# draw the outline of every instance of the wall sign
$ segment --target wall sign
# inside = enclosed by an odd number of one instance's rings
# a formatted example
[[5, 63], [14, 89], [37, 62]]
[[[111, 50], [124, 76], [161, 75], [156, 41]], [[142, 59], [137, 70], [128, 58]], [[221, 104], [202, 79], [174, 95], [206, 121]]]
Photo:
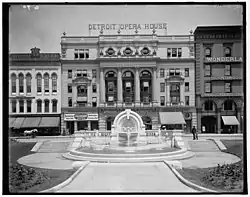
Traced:
[[85, 120], [83, 121], [87, 120], [85, 121], [90, 120], [98, 120], [98, 114], [64, 114], [64, 120], [67, 121], [81, 121]]
[[208, 57], [205, 59], [209, 62], [241, 62], [243, 61], [242, 58], [243, 57]]

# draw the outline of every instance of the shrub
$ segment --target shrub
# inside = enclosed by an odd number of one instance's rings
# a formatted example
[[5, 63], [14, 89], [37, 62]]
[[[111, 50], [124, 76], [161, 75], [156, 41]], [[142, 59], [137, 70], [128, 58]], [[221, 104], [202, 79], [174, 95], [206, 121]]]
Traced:
[[239, 189], [239, 185], [238, 183], [243, 180], [243, 168], [242, 161], [241, 161], [234, 164], [229, 164], [219, 165], [218, 163], [218, 166], [208, 171], [202, 178], [203, 181], [214, 186], [215, 187], [217, 187], [225, 189]]

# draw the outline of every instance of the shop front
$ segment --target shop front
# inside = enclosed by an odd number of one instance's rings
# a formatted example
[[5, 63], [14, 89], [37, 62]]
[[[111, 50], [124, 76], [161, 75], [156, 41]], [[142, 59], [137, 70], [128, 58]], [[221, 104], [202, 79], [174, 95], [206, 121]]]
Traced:
[[96, 113], [73, 113], [69, 114], [64, 114], [64, 120], [66, 123], [66, 133], [69, 134], [74, 134], [75, 131], [83, 130], [85, 131], [89, 131], [98, 130], [98, 114]]

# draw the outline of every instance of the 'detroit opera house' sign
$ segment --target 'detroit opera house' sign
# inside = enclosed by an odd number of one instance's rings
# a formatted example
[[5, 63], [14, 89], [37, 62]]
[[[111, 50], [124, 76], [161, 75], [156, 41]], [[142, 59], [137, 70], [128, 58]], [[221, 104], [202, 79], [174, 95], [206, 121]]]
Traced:
[[167, 29], [167, 24], [165, 23], [156, 23], [154, 24], [89, 24], [89, 30], [134, 30], [143, 30], [156, 29], [154, 30], [161, 29]]

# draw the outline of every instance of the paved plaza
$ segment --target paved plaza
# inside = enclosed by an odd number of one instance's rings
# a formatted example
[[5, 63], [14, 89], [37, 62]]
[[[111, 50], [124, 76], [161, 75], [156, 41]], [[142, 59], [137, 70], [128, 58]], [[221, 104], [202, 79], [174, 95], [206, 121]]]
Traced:
[[[135, 163], [97, 163], [91, 162], [87, 167], [80, 172], [69, 184], [59, 190], [58, 192], [198, 192], [193, 189], [183, 184], [173, 173], [167, 165], [163, 162]], [[17, 161], [26, 166], [42, 168], [67, 170], [68, 169], [73, 169], [72, 165], [74, 161], [69, 160], [62, 157], [62, 153], [67, 152], [72, 140], [48, 140], [44, 141], [37, 138], [37, 142], [42, 144], [36, 153], [22, 157]], [[211, 151], [203, 151], [193, 150], [196, 155], [188, 159], [179, 160], [184, 168], [194, 168], [192, 169], [201, 168], [214, 167], [219, 164], [230, 163], [234, 163], [240, 160], [237, 156], [225, 153], [211, 147]], [[189, 144], [194, 141], [186, 139]], [[202, 139], [199, 144], [202, 146]], [[48, 149], [49, 146], [50, 152]]]

